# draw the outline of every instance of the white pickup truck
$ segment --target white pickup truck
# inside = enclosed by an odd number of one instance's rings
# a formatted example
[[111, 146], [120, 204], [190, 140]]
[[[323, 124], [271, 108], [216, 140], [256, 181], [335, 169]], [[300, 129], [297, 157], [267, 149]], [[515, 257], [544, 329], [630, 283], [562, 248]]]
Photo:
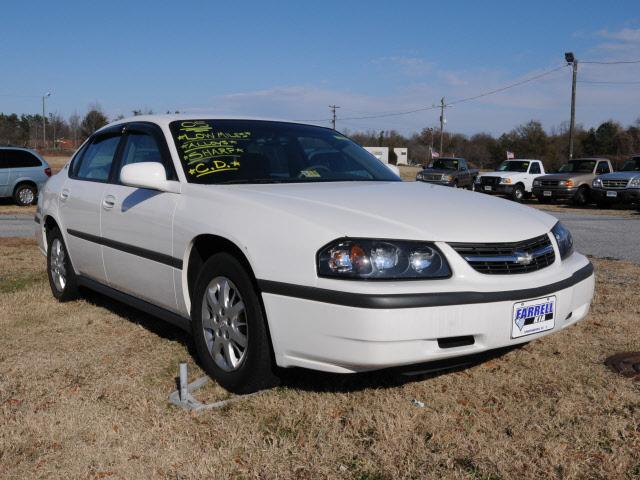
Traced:
[[476, 180], [476, 190], [486, 193], [492, 194], [509, 196], [512, 200], [519, 202], [523, 199], [531, 196], [534, 179], [545, 174], [545, 170], [542, 161], [534, 159], [519, 159], [517, 160], [508, 160], [502, 163], [495, 172], [482, 173]]

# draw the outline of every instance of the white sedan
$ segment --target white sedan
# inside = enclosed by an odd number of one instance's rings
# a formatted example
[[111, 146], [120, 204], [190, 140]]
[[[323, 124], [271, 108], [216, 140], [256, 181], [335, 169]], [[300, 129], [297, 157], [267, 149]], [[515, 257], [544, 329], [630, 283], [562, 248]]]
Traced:
[[276, 384], [279, 367], [299, 367], [347, 373], [434, 361], [522, 343], [565, 328], [586, 316], [594, 293], [593, 266], [584, 256], [574, 251], [570, 234], [555, 218], [534, 209], [471, 192], [420, 183], [402, 182], [391, 170], [345, 136], [328, 128], [276, 121], [175, 116], [147, 116], [117, 121], [99, 130], [84, 143], [64, 169], [49, 180], [39, 198], [36, 218], [38, 243], [46, 255], [52, 294], [61, 301], [76, 299], [80, 285], [101, 292], [185, 328], [193, 334], [202, 365], [221, 385], [234, 392], [249, 392]]

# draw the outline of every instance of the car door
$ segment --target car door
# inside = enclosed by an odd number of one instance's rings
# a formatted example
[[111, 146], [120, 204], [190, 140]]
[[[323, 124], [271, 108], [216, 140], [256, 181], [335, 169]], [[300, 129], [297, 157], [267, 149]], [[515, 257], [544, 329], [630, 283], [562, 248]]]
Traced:
[[108, 284], [113, 288], [172, 311], [177, 311], [173, 272], [175, 268], [181, 268], [181, 259], [175, 257], [173, 250], [172, 233], [173, 217], [177, 199], [176, 194], [122, 185], [119, 180], [121, 167], [138, 162], [159, 162], [163, 164], [168, 179], [173, 180], [177, 178], [164, 135], [158, 127], [150, 124], [134, 123], [126, 127], [117, 169], [116, 182], [107, 186], [102, 195], [101, 208], [101, 229], [103, 237], [103, 256]]
[[121, 138], [120, 129], [113, 129], [94, 136], [74, 159], [69, 169], [68, 177], [62, 188], [59, 199], [60, 219], [64, 230], [68, 251], [75, 268], [79, 274], [102, 283], [106, 283], [105, 273], [102, 256], [100, 222], [101, 208], [105, 187], [112, 177], [113, 165]]
[[533, 180], [537, 177], [541, 175], [541, 170], [539, 162], [532, 162], [529, 167], [528, 173], [525, 177], [524, 181], [525, 185], [525, 191], [531, 192], [533, 184]]
[[6, 197], [11, 196], [11, 192], [9, 190], [9, 183], [10, 169], [8, 163], [8, 161], [5, 156], [5, 150], [0, 149], [0, 197]]

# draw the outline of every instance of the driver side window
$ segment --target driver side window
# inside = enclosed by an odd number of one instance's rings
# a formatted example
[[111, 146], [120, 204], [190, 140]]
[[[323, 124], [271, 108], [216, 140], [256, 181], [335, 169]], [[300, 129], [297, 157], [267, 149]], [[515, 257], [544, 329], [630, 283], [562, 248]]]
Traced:
[[79, 179], [100, 182], [108, 182], [113, 161], [120, 139], [120, 135], [112, 135], [110, 136], [96, 137], [86, 149], [78, 165], [74, 165], [73, 177]]

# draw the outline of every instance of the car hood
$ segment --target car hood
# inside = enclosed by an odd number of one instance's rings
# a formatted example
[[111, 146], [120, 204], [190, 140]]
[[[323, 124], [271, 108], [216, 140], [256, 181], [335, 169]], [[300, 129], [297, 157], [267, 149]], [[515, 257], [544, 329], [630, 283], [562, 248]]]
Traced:
[[549, 174], [541, 176], [536, 178], [536, 180], [568, 180], [570, 179], [576, 181], [588, 181], [596, 176], [592, 173], [556, 173], [554, 174]]
[[497, 171], [493, 171], [495, 172], [491, 172], [481, 173], [480, 177], [508, 177], [521, 176], [526, 174], [523, 172]]
[[228, 198], [215, 200], [233, 205], [245, 204], [239, 212], [250, 211], [256, 222], [264, 224], [266, 218], [273, 219], [273, 227], [280, 226], [295, 235], [297, 228], [314, 229], [319, 239], [331, 240], [342, 237], [363, 237], [458, 242], [510, 242], [532, 238], [548, 232], [557, 220], [553, 217], [535, 209], [509, 201], [473, 192], [419, 182], [332, 182], [325, 183], [210, 186]]
[[640, 177], [640, 171], [619, 171], [601, 175], [597, 178], [604, 180], [628, 180], [636, 177]]
[[435, 169], [427, 168], [429, 169], [423, 169], [422, 172], [426, 174], [456, 174], [459, 172], [455, 170]]

